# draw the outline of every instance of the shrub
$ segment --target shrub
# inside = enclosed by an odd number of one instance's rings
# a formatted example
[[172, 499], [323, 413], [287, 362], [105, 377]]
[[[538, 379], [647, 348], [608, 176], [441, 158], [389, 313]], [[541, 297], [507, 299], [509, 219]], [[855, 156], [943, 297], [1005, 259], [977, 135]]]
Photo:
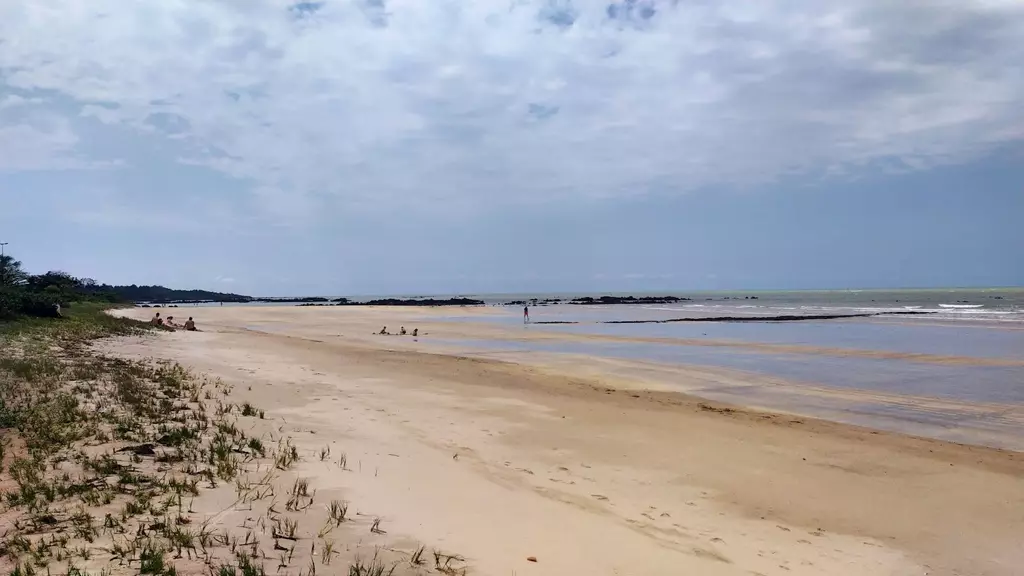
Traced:
[[21, 316], [52, 317], [57, 316], [54, 304], [60, 303], [58, 297], [51, 294], [31, 292], [21, 287], [5, 287], [0, 289], [0, 320], [10, 320]]

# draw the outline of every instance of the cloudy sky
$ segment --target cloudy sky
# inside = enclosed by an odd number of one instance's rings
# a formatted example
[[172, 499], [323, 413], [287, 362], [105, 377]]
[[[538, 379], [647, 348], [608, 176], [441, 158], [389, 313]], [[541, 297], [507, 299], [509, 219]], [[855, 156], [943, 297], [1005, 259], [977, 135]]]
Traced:
[[1015, 0], [329, 0], [296, 3], [284, 0], [0, 0], [0, 239], [32, 272], [59, 269], [113, 283], [155, 283], [266, 295], [924, 286], [1024, 284], [1024, 2]]

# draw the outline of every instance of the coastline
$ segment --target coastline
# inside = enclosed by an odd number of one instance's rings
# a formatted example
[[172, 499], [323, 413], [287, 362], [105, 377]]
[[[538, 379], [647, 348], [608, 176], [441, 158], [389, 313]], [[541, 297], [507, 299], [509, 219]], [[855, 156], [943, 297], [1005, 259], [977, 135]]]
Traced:
[[[340, 489], [385, 518], [391, 534], [440, 546], [466, 556], [474, 574], [610, 574], [616, 569], [634, 574], [663, 574], [687, 569], [703, 574], [973, 574], [1009, 575], [1024, 557], [1020, 542], [1009, 536], [1024, 531], [1024, 522], [1012, 513], [1024, 506], [1024, 459], [1020, 453], [918, 438], [808, 418], [739, 408], [658, 388], [646, 373], [614, 371], [601, 362], [543, 366], [515, 360], [484, 358], [410, 339], [369, 336], [386, 317], [419, 322], [429, 334], [455, 330], [420, 310], [366, 309], [284, 307], [204, 310], [203, 333], [172, 333], [120, 341], [108, 351], [134, 357], [172, 358], [235, 384], [237, 397], [271, 407], [267, 414], [296, 433], [300, 448], [315, 450], [326, 444], [345, 450], [363, 471], [339, 476], [306, 464], [299, 473]], [[679, 372], [699, 384], [701, 370]], [[138, 309], [120, 312], [140, 319], [148, 313]], [[486, 333], [485, 326], [460, 327]]]

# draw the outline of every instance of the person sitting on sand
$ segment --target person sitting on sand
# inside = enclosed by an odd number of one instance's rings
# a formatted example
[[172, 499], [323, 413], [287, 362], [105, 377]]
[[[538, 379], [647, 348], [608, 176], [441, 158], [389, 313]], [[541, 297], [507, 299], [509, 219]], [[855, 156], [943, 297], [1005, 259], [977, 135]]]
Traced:
[[403, 327], [400, 328], [400, 335], [405, 335], [407, 334], [406, 330], [403, 325]]
[[156, 326], [163, 326], [164, 323], [162, 317], [161, 319], [160, 314], [158, 311], [151, 320], [151, 324], [155, 325]]
[[172, 316], [168, 316], [166, 320], [166, 326], [173, 328], [177, 328], [178, 326], [174, 321], [174, 317]]
[[199, 331], [196, 327], [194, 321], [192, 317], [189, 317], [187, 321], [185, 322], [184, 327], [186, 331]]
[[415, 337], [419, 336], [418, 335], [418, 328], [415, 328], [413, 331], [412, 335]]
[[386, 326], [384, 326], [379, 333], [381, 335], [386, 335], [388, 334]]

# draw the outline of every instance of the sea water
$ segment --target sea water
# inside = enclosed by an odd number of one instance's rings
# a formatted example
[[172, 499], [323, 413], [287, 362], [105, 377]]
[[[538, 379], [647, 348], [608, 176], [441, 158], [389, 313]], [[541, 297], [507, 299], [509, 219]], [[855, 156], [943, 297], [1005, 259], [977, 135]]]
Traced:
[[[510, 338], [505, 341], [460, 341], [459, 345], [484, 351], [546, 352], [656, 362], [661, 364], [723, 368], [749, 374], [753, 383], [762, 375], [791, 382], [794, 387], [714, 386], [688, 392], [714, 399], [799, 412], [847, 422], [955, 440], [1024, 450], [1024, 290], [1016, 289], [968, 290], [691, 294], [689, 301], [669, 304], [596, 306], [564, 304], [531, 307], [531, 324], [521, 327], [525, 334], [565, 335], [565, 339]], [[769, 318], [779, 316], [876, 314], [888, 315], [830, 320], [729, 322], [699, 321], [709, 317]], [[521, 306], [500, 314], [478, 315], [449, 310], [449, 320], [522, 325]], [[835, 397], [804, 394], [801, 389], [834, 389]], [[851, 401], [847, 392], [864, 392], [863, 401]], [[614, 337], [591, 340], [573, 335]], [[887, 358], [871, 357], [873, 352], [887, 353]], [[914, 354], [934, 355], [944, 358], [920, 358]], [[665, 322], [683, 317], [697, 321]], [[909, 311], [926, 314], [889, 315]], [[608, 323], [644, 321], [633, 324]]]

